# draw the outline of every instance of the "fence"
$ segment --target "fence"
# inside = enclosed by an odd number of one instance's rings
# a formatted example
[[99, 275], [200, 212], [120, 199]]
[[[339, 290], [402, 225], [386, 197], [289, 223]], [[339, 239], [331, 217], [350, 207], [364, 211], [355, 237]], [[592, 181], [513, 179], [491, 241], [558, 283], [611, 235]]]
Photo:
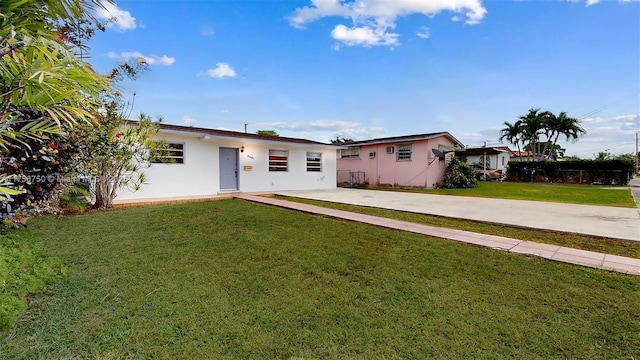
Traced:
[[337, 185], [341, 187], [360, 187], [365, 186], [365, 172], [363, 171], [337, 170]]

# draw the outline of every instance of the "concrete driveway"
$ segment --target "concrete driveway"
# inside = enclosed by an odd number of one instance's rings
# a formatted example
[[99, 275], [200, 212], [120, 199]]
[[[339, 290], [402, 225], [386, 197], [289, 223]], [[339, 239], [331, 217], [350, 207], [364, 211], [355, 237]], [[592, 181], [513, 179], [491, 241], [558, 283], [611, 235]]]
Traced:
[[636, 241], [640, 241], [640, 213], [639, 209], [529, 201], [494, 199], [484, 198], [368, 190], [338, 188], [329, 190], [295, 191], [280, 191], [275, 194], [311, 199], [405, 211], [502, 224], [538, 229], [542, 229]]

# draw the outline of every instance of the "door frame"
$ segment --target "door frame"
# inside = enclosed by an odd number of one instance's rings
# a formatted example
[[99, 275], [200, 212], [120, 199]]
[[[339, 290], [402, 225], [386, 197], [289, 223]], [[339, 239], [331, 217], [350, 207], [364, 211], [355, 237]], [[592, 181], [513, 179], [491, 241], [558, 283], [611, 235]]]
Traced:
[[[221, 192], [226, 191], [239, 191], [239, 148], [229, 147], [219, 147], [219, 182], [220, 180], [219, 187]], [[222, 172], [222, 163], [221, 159], [222, 155], [222, 149], [228, 150], [232, 150], [235, 158], [235, 188], [222, 188], [223, 183], [222, 178], [223, 173]]]

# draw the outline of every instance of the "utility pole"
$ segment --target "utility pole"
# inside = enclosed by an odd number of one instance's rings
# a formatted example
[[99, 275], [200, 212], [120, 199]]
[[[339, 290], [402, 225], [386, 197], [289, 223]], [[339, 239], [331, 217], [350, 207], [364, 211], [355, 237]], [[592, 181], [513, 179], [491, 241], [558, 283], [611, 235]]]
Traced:
[[638, 153], [638, 133], [636, 130], [636, 175], [640, 175], [640, 153]]
[[483, 180], [487, 181], [486, 180], [486, 175], [487, 177], [486, 168], [486, 141], [484, 141], [483, 144], [484, 153], [483, 154]]
[[244, 132], [247, 133], [247, 129], [248, 123], [244, 123]]

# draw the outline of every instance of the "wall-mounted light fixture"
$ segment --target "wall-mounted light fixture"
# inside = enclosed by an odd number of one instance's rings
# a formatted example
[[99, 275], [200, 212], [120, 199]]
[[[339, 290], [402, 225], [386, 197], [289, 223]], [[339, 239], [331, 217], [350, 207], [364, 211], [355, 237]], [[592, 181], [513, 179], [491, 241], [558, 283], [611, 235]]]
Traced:
[[240, 149], [241, 154], [243, 151], [244, 153], [245, 147], [243, 144]]

